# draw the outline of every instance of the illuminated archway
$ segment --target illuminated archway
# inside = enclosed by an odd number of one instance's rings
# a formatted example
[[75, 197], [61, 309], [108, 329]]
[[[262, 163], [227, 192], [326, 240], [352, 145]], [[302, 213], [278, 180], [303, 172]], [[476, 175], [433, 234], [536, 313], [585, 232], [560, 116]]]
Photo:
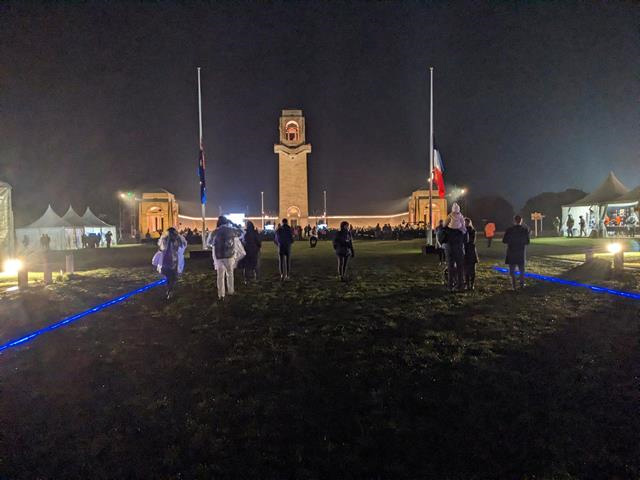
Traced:
[[160, 232], [164, 231], [165, 227], [165, 214], [160, 206], [151, 206], [147, 211], [146, 218], [147, 216], [147, 232]]
[[288, 121], [285, 126], [285, 136], [286, 140], [292, 142], [299, 141], [300, 137], [300, 128], [297, 122], [293, 121]]
[[[432, 203], [432, 225], [437, 226], [440, 220], [444, 220], [439, 204]], [[429, 209], [427, 204], [424, 209], [423, 216], [423, 221], [428, 222]]]

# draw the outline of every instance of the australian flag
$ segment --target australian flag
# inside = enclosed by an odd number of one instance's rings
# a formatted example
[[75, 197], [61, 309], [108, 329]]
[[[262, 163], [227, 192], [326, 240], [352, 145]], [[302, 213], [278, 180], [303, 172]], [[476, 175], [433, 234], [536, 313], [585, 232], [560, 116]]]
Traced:
[[206, 189], [205, 166], [205, 159], [204, 150], [201, 142], [200, 146], [198, 166], [198, 173], [200, 184], [200, 190], [201, 204], [206, 204]]

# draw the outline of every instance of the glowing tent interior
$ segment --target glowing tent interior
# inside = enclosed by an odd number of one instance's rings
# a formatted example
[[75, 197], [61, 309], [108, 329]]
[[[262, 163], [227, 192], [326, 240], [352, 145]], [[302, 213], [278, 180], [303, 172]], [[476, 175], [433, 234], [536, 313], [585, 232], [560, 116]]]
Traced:
[[633, 218], [637, 207], [640, 187], [630, 191], [612, 172], [611, 171], [597, 189], [576, 202], [562, 207], [562, 231], [566, 236], [568, 232], [567, 221], [570, 214], [574, 221], [574, 234], [580, 232], [579, 222], [581, 217], [586, 221], [586, 236], [596, 235], [605, 236], [608, 229], [625, 225], [609, 225], [608, 219], [615, 210], [617, 216], [621, 211], [624, 218]]

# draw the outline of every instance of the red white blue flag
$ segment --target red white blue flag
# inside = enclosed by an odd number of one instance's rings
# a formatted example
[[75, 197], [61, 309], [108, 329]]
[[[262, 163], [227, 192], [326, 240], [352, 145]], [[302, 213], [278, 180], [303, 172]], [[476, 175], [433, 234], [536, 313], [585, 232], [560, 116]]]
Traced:
[[440, 154], [438, 150], [434, 148], [434, 166], [433, 176], [438, 188], [439, 197], [444, 199], [445, 195], [445, 188], [444, 179], [443, 175], [444, 169], [442, 161]]

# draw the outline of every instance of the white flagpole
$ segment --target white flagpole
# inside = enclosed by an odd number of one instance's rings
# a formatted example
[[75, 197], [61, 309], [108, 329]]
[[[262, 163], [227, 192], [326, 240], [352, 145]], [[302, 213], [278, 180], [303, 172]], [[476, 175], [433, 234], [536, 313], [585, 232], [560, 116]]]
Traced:
[[[201, 68], [197, 66], [198, 90], [198, 99], [199, 121], [199, 146], [201, 150], [203, 147], [203, 136], [202, 115], [201, 92], [201, 79], [200, 72]], [[201, 233], [202, 237], [202, 246], [204, 250], [206, 247], [205, 228], [206, 230], [205, 209], [205, 203], [203, 202], [201, 203], [202, 223], [202, 229]]]
[[432, 208], [433, 186], [434, 156], [434, 141], [433, 100], [433, 67], [430, 67], [430, 123], [429, 146], [429, 152], [430, 164], [428, 180], [429, 182], [429, 204], [428, 213], [429, 217], [428, 221], [427, 244], [432, 246], [433, 242], [432, 233], [433, 227]]
[[265, 217], [264, 208], [264, 193], [265, 192], [261, 191], [261, 209], [262, 225], [262, 229], [264, 232], [265, 220], [264, 215]]

